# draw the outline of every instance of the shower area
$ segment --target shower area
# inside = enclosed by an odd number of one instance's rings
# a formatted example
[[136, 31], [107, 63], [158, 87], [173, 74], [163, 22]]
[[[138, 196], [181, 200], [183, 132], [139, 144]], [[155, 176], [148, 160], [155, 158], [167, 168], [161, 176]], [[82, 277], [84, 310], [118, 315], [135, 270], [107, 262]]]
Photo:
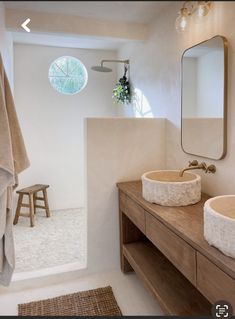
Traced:
[[[50, 213], [50, 217], [46, 216], [45, 212], [41, 207], [36, 208], [34, 227], [31, 227], [29, 218], [20, 216], [18, 222], [13, 227], [15, 246], [16, 266], [13, 281], [86, 268], [87, 264], [87, 221], [86, 198], [86, 148], [85, 117], [95, 117], [112, 118], [117, 116], [117, 107], [112, 100], [112, 91], [117, 79], [117, 73], [115, 69], [99, 74], [93, 70], [92, 66], [97, 64], [105, 57], [112, 62], [116, 59], [116, 52], [112, 50], [91, 50], [41, 45], [14, 43], [14, 96], [16, 108], [30, 163], [30, 167], [20, 174], [17, 191], [35, 184], [45, 184], [49, 185], [47, 190]], [[14, 201], [16, 210], [19, 193], [15, 193]], [[77, 73], [77, 80], [84, 76], [84, 83], [74, 81]], [[28, 214], [28, 207], [23, 207], [22, 212]], [[27, 205], [27, 200], [23, 203]]]
[[48, 219], [43, 211], [38, 211], [36, 214], [35, 227], [29, 227], [29, 223], [27, 218], [20, 218], [18, 224], [14, 226], [15, 251], [16, 259], [16, 264], [15, 273], [16, 277], [22, 277], [24, 272], [26, 275], [33, 274], [44, 273], [46, 274], [50, 268], [65, 269], [82, 269], [86, 267], [86, 216], [84, 208], [72, 208], [74, 209], [58, 210], [51, 211], [51, 215]]

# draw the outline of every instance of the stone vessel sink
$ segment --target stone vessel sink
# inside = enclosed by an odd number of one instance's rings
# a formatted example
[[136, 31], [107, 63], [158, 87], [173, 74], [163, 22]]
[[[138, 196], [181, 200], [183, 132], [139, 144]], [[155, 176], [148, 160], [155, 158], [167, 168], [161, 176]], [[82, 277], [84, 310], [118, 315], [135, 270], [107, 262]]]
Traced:
[[225, 195], [223, 196], [218, 196], [210, 199], [205, 202], [204, 207], [204, 236], [208, 243], [213, 246], [217, 248], [221, 251], [226, 255], [235, 258], [235, 195]]
[[185, 206], [189, 205], [194, 204], [200, 201], [201, 197], [201, 177], [198, 175], [190, 172], [185, 172], [181, 178], [178, 170], [158, 170], [154, 171], [148, 172], [142, 175], [142, 195], [147, 201], [165, 206]]

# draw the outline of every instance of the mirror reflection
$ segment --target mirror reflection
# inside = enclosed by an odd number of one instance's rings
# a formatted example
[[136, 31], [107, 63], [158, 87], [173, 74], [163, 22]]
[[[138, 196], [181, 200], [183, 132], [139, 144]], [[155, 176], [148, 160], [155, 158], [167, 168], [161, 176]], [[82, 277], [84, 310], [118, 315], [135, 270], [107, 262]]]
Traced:
[[221, 159], [225, 154], [225, 107], [225, 100], [226, 82], [225, 82], [227, 54], [225, 37], [217, 36], [209, 40], [203, 42], [185, 51], [182, 57], [182, 124], [181, 128], [182, 146], [183, 150], [187, 153], [213, 159]]

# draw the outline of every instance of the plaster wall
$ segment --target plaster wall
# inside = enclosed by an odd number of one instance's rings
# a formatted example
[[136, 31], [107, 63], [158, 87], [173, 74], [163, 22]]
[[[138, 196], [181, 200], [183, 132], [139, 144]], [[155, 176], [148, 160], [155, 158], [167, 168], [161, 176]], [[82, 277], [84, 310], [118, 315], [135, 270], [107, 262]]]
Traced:
[[1, 0], [0, 3], [0, 51], [4, 65], [5, 70], [8, 77], [8, 79], [12, 89], [13, 91], [13, 44], [11, 34], [6, 30], [5, 23], [5, 9], [4, 4]]
[[[49, 201], [51, 209], [59, 209], [74, 208], [84, 206], [85, 186], [84, 137], [84, 117], [114, 117], [116, 113], [116, 107], [111, 99], [113, 86], [116, 80], [115, 68], [112, 73], [99, 73], [91, 70], [91, 65], [97, 65], [103, 58], [116, 59], [115, 51], [75, 49], [32, 45], [14, 44], [14, 61], [15, 71], [14, 75], [15, 85], [15, 103], [31, 166], [20, 175], [20, 187], [25, 187], [36, 183], [49, 184]], [[50, 84], [48, 77], [48, 71], [51, 63], [59, 57], [66, 55], [74, 56], [82, 61], [88, 72], [88, 81], [86, 87], [76, 95], [64, 95], [56, 91]]]
[[100, 19], [88, 17], [83, 17], [75, 15], [67, 15], [59, 13], [52, 13], [20, 10], [8, 9], [6, 11], [6, 25], [8, 29], [16, 31], [17, 30], [21, 30], [21, 23], [29, 17], [31, 18], [30, 27], [33, 31], [40, 33], [47, 33], [77, 35], [97, 37], [104, 37], [125, 39], [134, 40], [144, 40], [148, 33], [148, 28], [146, 24], [142, 23], [126, 22], [122, 21], [122, 23], [116, 21]]
[[[213, 37], [216, 35], [222, 35], [226, 37], [228, 41], [228, 124], [227, 131], [228, 135], [227, 154], [225, 158], [217, 161], [211, 160], [206, 160], [207, 163], [216, 165], [217, 169], [216, 174], [206, 174], [198, 172], [203, 175], [202, 181], [203, 191], [213, 196], [223, 194], [234, 194], [235, 190], [235, 94], [233, 88], [235, 81], [235, 34], [233, 28], [235, 17], [235, 3], [227, 1], [214, 1], [212, 10], [209, 15], [199, 24], [193, 23], [188, 31], [184, 34], [178, 34], [175, 29], [174, 24], [178, 12], [183, 2], [176, 2], [164, 10], [152, 24], [150, 38], [143, 44], [134, 44], [125, 45], [119, 52], [119, 58], [129, 58], [131, 65], [131, 77], [134, 87], [140, 88], [147, 97], [150, 103], [152, 112], [156, 118], [165, 115], [167, 119], [167, 126], [166, 143], [167, 147], [166, 164], [167, 168], [172, 169], [186, 167], [188, 160], [197, 159], [200, 161], [205, 161], [204, 157], [187, 155], [182, 151], [180, 134], [181, 116], [181, 57], [185, 49], [205, 40]], [[131, 105], [129, 108], [131, 114]]]
[[86, 123], [87, 189], [88, 233], [88, 270], [92, 272], [106, 269], [119, 267], [120, 262], [119, 257], [119, 227], [118, 194], [116, 183], [123, 181], [139, 180], [142, 174], [147, 171], [165, 168], [165, 119], [129, 119], [123, 118], [111, 119], [91, 119], [86, 119]]

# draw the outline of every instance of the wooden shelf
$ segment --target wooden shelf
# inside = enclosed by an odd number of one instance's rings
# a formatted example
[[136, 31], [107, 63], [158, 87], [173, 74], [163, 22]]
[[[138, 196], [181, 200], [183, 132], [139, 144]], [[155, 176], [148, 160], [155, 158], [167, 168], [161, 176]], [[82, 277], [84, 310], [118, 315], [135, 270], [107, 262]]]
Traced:
[[191, 316], [196, 315], [200, 316], [207, 315], [211, 315], [211, 305], [189, 281], [174, 267], [162, 253], [157, 250], [155, 246], [148, 241], [140, 241], [123, 245], [123, 254], [133, 268], [136, 273], [143, 281], [146, 286], [157, 300], [165, 313], [171, 315]]

